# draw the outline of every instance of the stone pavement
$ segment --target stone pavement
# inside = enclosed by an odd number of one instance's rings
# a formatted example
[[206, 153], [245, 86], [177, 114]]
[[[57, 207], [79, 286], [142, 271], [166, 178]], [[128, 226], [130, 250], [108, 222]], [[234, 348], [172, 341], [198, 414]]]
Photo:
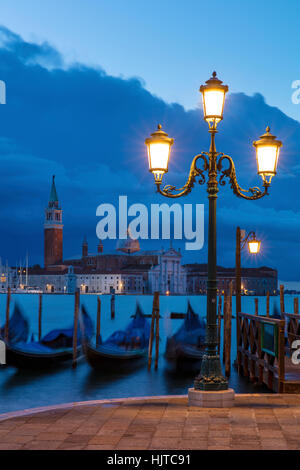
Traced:
[[186, 397], [165, 397], [99, 402], [73, 404], [55, 409], [34, 413], [30, 412], [5, 420], [0, 414], [0, 450], [7, 449], [97, 449], [101, 450], [138, 449], [269, 449], [300, 449], [300, 395], [269, 394], [253, 395], [236, 395], [235, 405], [232, 409], [188, 407]]

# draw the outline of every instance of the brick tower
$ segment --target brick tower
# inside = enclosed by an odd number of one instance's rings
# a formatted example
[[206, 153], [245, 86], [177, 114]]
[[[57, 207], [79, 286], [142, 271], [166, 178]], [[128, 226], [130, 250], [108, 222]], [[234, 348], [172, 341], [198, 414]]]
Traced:
[[53, 176], [52, 184], [48, 206], [45, 210], [44, 237], [44, 263], [45, 267], [52, 265], [57, 265], [62, 263], [63, 255], [63, 233], [62, 214], [62, 210], [59, 205], [57, 193], [55, 185], [55, 176]]

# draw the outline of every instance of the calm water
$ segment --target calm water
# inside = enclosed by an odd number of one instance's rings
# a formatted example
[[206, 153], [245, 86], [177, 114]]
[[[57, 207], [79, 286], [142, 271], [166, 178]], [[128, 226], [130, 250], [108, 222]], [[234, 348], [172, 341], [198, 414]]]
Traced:
[[[10, 367], [0, 366], [0, 413], [40, 406], [77, 401], [134, 396], [141, 396], [175, 394], [185, 394], [193, 382], [194, 373], [182, 375], [168, 372], [163, 355], [165, 348], [166, 338], [178, 329], [183, 320], [173, 320], [169, 318], [171, 312], [186, 312], [188, 298], [196, 313], [205, 316], [206, 302], [206, 297], [202, 296], [185, 297], [181, 296], [162, 296], [160, 300], [160, 310], [162, 318], [160, 322], [160, 354], [158, 371], [147, 372], [146, 364], [130, 373], [118, 372], [107, 375], [100, 372], [96, 372], [86, 363], [84, 359], [79, 362], [77, 367], [74, 371], [68, 364], [57, 369], [40, 372], [31, 372]], [[144, 313], [150, 314], [152, 310], [152, 296], [116, 296], [116, 319], [110, 320], [110, 296], [101, 296], [102, 305], [101, 326], [101, 333], [104, 340], [113, 332], [126, 326], [135, 310], [136, 300], [140, 302]], [[74, 300], [73, 296], [55, 295], [43, 295], [43, 311], [42, 334], [46, 334], [51, 329], [59, 327], [68, 327], [72, 325], [73, 317]], [[19, 303], [30, 322], [32, 334], [38, 334], [38, 296], [33, 294], [12, 295], [11, 313], [15, 302]], [[237, 375], [233, 367], [229, 383], [238, 393], [255, 393], [268, 391], [265, 387], [255, 386]], [[85, 304], [96, 326], [96, 313], [97, 297], [92, 295], [83, 295], [80, 302]], [[254, 297], [243, 297], [242, 302], [242, 309], [248, 313], [254, 313]], [[4, 325], [6, 295], [1, 294], [0, 299], [0, 324]], [[236, 354], [236, 331], [234, 318], [232, 332], [232, 359]], [[292, 311], [293, 296], [285, 296], [286, 311]], [[259, 304], [260, 314], [265, 314], [265, 297], [259, 297]], [[279, 304], [279, 297], [271, 297], [271, 313], [274, 303]], [[233, 311], [235, 311], [235, 299], [233, 299]]]

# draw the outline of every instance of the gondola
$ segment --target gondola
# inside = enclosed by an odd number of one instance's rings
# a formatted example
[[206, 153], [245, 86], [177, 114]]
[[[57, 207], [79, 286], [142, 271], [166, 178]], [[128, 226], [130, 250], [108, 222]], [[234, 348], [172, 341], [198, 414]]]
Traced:
[[[6, 357], [7, 364], [20, 368], [37, 369], [42, 369], [58, 365], [71, 359], [73, 355], [73, 335], [74, 327], [64, 329], [56, 329], [51, 331], [38, 341], [31, 340], [30, 342], [21, 341], [16, 344], [7, 344]], [[77, 333], [77, 355], [79, 355], [86, 338], [88, 339], [92, 335], [93, 327], [91, 319], [83, 307], [79, 321], [79, 325]]]
[[167, 339], [165, 355], [170, 370], [171, 368], [187, 370], [196, 368], [200, 363], [204, 354], [205, 346], [205, 321], [199, 319], [199, 317], [193, 310], [189, 301], [185, 320], [181, 326], [175, 334]]
[[89, 364], [96, 369], [103, 369], [112, 371], [119, 370], [125, 367], [127, 371], [131, 366], [135, 367], [140, 362], [146, 358], [148, 350], [150, 331], [150, 326], [138, 303], [132, 320], [124, 330], [120, 330], [113, 333], [106, 341], [102, 342], [101, 338], [94, 337], [86, 346], [86, 354]]
[[[23, 316], [17, 303], [16, 302], [14, 309], [13, 315], [10, 317], [9, 321], [8, 340], [7, 344], [16, 344], [20, 342], [26, 342], [28, 338], [29, 334], [29, 325], [27, 320]], [[0, 328], [0, 339], [5, 341], [5, 325]]]

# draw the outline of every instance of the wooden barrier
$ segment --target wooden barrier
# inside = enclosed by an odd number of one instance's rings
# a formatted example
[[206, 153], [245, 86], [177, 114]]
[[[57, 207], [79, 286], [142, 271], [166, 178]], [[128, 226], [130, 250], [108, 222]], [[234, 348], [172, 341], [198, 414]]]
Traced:
[[285, 313], [286, 329], [287, 336], [286, 340], [285, 349], [285, 382], [286, 382], [284, 391], [287, 393], [300, 393], [300, 365], [293, 363], [293, 356], [296, 352], [296, 359], [298, 359], [299, 355], [297, 352], [298, 347], [296, 342], [300, 340], [300, 316], [298, 312], [298, 297], [294, 301], [294, 310], [297, 312], [293, 314]]
[[[239, 313], [240, 340], [237, 346], [240, 353], [240, 362], [237, 367], [241, 374], [247, 377], [252, 381], [264, 382], [270, 388], [275, 391], [282, 392], [282, 382], [284, 378], [284, 361], [277, 359], [284, 357], [284, 324], [284, 320], [273, 319], [249, 314]], [[277, 344], [278, 348], [277, 355], [262, 348], [262, 329], [266, 321], [277, 328], [278, 334]]]
[[286, 352], [289, 356], [291, 355], [292, 345], [292, 343], [296, 340], [300, 340], [300, 316], [298, 313], [290, 314], [286, 313], [285, 316], [286, 322], [287, 324], [286, 329], [287, 333]]
[[[296, 339], [300, 339], [300, 316], [297, 314], [284, 314], [285, 318], [279, 319], [254, 315], [239, 313], [238, 317], [240, 332], [240, 339], [237, 346], [239, 359], [238, 368], [239, 373], [247, 377], [252, 381], [266, 384], [272, 390], [279, 393], [300, 393], [300, 371], [299, 367], [292, 367], [290, 359], [292, 342]], [[285, 327], [287, 326], [288, 337], [287, 344], [285, 344]]]
[[[170, 319], [184, 319], [186, 318], [186, 314], [185, 313], [171, 312], [170, 317]], [[150, 318], [152, 316], [151, 314]]]

